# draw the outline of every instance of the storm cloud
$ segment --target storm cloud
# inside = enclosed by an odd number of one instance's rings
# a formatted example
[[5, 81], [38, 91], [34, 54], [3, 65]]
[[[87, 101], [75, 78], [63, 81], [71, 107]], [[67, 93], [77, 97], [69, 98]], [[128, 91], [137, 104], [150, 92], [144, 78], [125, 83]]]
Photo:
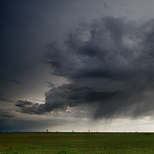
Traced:
[[90, 23], [80, 23], [77, 29], [69, 34], [67, 39], [61, 44], [54, 42], [47, 45], [47, 49], [45, 62], [50, 64], [52, 68], [52, 74], [56, 76], [60, 76], [67, 79], [68, 83], [57, 86], [52, 85], [50, 90], [45, 93], [45, 104], [33, 104], [26, 102], [17, 102], [16, 106], [20, 107], [22, 112], [32, 114], [41, 114], [59, 109], [65, 111], [69, 108], [74, 108], [83, 105], [92, 108], [89, 111], [91, 116], [95, 119], [104, 118], [104, 119], [115, 118], [121, 116], [138, 117], [147, 115], [151, 115], [154, 108], [153, 98], [154, 82], [153, 75], [154, 77], [154, 19], [143, 21], [129, 21], [124, 18], [117, 18], [108, 16], [98, 20], [94, 20]]

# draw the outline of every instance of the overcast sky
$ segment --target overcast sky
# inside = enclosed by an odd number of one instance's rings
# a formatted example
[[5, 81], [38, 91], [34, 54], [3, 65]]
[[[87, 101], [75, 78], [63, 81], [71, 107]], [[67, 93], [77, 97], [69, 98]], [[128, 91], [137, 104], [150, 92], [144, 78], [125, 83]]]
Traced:
[[154, 12], [153, 8], [154, 4], [154, 0], [68, 0], [0, 0], [0, 22], [1, 20], [0, 32], [0, 131], [44, 131], [47, 129], [50, 131], [89, 131], [153, 131], [154, 123], [154, 78]]

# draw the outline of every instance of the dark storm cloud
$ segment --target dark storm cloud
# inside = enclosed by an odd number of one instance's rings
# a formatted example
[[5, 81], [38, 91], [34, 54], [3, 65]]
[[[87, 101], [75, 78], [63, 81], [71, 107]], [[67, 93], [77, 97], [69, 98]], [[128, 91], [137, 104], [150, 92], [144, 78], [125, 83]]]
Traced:
[[136, 117], [151, 114], [154, 108], [153, 98], [151, 94], [154, 89], [154, 79], [153, 81], [154, 72], [154, 19], [140, 23], [136, 21], [128, 21], [122, 18], [106, 17], [99, 20], [101, 21], [94, 20], [91, 24], [81, 23], [76, 31], [69, 34], [68, 39], [64, 42], [63, 46], [58, 45], [58, 43], [52, 43], [47, 46], [48, 50], [46, 62], [51, 65], [54, 75], [65, 77], [69, 82], [68, 84], [64, 84], [57, 87], [52, 84], [52, 89], [45, 93], [45, 104], [34, 104], [29, 107], [22, 104], [17, 106], [21, 108], [21, 112], [31, 113], [35, 114], [48, 112], [60, 109], [65, 110], [69, 107], [76, 107], [82, 104], [93, 107], [94, 108], [88, 112], [92, 112], [93, 118], [114, 118], [120, 116], [129, 116]]
[[33, 113], [40, 114], [45, 112], [42, 110], [41, 109], [41, 105], [40, 105], [37, 103], [33, 103], [29, 101], [24, 100], [26, 101], [18, 100], [15, 105], [16, 106], [20, 108], [21, 108], [21, 112], [31, 114], [35, 114]]
[[28, 104], [28, 106], [33, 104], [34, 103], [24, 100], [26, 101], [19, 100], [18, 102], [17, 100], [16, 106], [21, 107], [27, 106]]

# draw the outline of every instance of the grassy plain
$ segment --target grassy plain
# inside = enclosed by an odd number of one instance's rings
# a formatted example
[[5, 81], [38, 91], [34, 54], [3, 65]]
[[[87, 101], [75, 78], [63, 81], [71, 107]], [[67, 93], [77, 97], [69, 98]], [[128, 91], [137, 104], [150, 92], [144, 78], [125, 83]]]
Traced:
[[147, 134], [143, 133], [49, 133], [30, 133], [26, 132], [28, 133], [0, 133], [0, 154], [154, 154], [154, 133]]

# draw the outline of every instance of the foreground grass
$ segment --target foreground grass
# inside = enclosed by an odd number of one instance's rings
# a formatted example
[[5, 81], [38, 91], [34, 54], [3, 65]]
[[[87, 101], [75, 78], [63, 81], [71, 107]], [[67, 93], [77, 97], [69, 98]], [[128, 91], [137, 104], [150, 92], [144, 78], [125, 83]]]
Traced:
[[154, 153], [154, 135], [153, 133], [149, 134], [139, 133], [0, 133], [0, 154], [106, 154], [104, 153], [111, 154], [147, 154], [145, 153], [150, 154]]

